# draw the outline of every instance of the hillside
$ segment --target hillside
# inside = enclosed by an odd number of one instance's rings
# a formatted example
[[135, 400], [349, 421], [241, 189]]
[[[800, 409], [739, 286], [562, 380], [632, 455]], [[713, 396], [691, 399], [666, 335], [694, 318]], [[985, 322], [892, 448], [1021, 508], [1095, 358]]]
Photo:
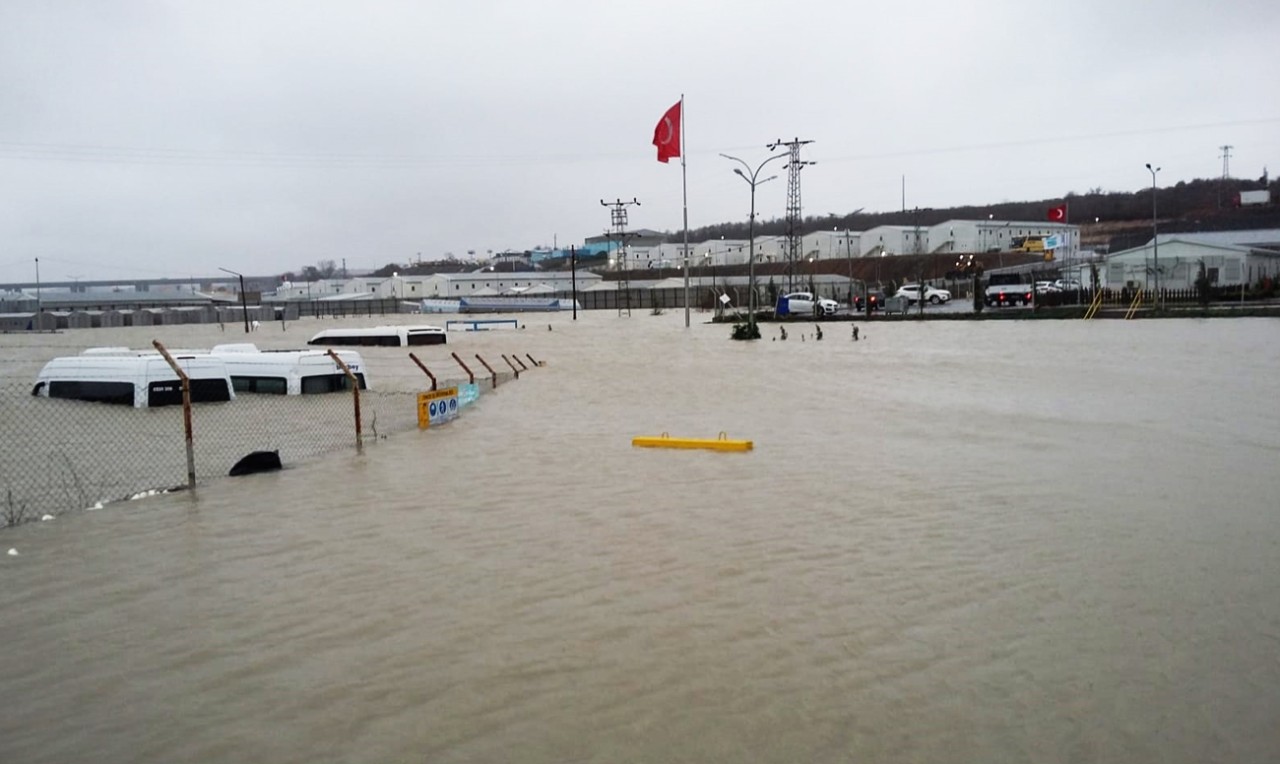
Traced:
[[[1069, 193], [1062, 198], [946, 208], [924, 208], [892, 212], [806, 217], [801, 231], [844, 229], [862, 231], [882, 225], [930, 226], [954, 219], [1044, 220], [1049, 208], [1066, 202], [1069, 206], [1069, 222], [1080, 224], [1082, 244], [1087, 248], [1116, 250], [1138, 245], [1150, 238], [1152, 198], [1150, 187], [1132, 192], [1102, 192], [1099, 188], [1084, 194]], [[1274, 203], [1264, 206], [1237, 208], [1230, 206], [1238, 191], [1264, 189], [1263, 181], [1201, 179], [1156, 189], [1160, 232], [1176, 232], [1280, 227], [1280, 205]], [[715, 238], [744, 239], [748, 236], [747, 222], [718, 224], [689, 230], [691, 242]], [[786, 220], [779, 218], [757, 222], [756, 236], [785, 236]], [[1280, 197], [1280, 180], [1265, 183], [1274, 200]], [[671, 242], [680, 241], [682, 233], [669, 232]]]

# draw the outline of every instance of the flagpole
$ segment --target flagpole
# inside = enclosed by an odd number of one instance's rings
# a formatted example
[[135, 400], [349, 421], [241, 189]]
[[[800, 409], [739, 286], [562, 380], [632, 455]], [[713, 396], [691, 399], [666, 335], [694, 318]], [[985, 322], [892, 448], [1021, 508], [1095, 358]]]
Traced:
[[685, 124], [684, 97], [683, 92], [680, 99], [681, 107], [681, 150], [683, 209], [683, 246], [685, 323], [687, 330], [690, 326], [689, 285], [689, 260], [690, 256], [688, 242], [687, 176], [686, 156], [688, 152], [685, 137]]
[[[1069, 271], [1075, 258], [1075, 237], [1071, 237], [1066, 256], [1067, 266], [1067, 270]], [[1063, 222], [1064, 226], [1069, 226], [1069, 200], [1064, 200], [1064, 209]], [[1070, 277], [1062, 275], [1063, 268], [1060, 263], [1059, 268], [1060, 276], [1065, 282], [1065, 278]], [[1070, 229], [1064, 229], [1064, 233], [1070, 234]]]

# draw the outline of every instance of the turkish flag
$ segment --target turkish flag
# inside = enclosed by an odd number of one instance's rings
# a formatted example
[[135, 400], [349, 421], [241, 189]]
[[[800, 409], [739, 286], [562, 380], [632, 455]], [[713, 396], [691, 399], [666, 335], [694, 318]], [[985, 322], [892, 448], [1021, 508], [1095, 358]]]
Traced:
[[657, 160], [666, 164], [670, 158], [681, 156], [681, 113], [682, 102], [678, 102], [669, 108], [655, 127], [653, 143], [657, 148]]
[[1068, 208], [1066, 204], [1062, 204], [1048, 209], [1047, 216], [1048, 221], [1055, 222], [1065, 222], [1067, 218], [1067, 210]]

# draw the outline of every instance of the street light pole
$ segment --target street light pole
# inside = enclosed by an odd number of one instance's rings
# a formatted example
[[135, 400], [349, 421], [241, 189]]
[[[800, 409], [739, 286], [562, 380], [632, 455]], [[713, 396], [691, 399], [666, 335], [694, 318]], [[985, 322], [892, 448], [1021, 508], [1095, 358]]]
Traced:
[[720, 294], [716, 293], [718, 289], [717, 282], [716, 262], [713, 254], [711, 261], [712, 291], [714, 317], [721, 318], [723, 302], [720, 299]]
[[742, 159], [721, 153], [722, 157], [738, 162], [743, 168], [734, 168], [734, 172], [747, 182], [751, 190], [751, 203], [749, 223], [749, 295], [748, 299], [749, 313], [748, 320], [749, 332], [752, 338], [758, 337], [758, 330], [755, 329], [756, 291], [754, 269], [754, 238], [755, 194], [756, 186], [777, 178], [773, 176], [758, 181], [759, 173], [769, 162], [789, 156], [785, 154], [774, 155], [761, 162], [754, 170]]
[[1153, 211], [1152, 215], [1153, 229], [1153, 264], [1155, 275], [1156, 303], [1157, 309], [1162, 309], [1162, 302], [1160, 288], [1160, 274], [1158, 260], [1157, 202], [1157, 195], [1156, 174], [1163, 168], [1157, 167], [1153, 168], [1151, 164], [1147, 162], [1146, 167], [1150, 172], [1152, 177], [1152, 205]]
[[855, 303], [853, 293], [854, 282], [853, 275], [851, 249], [850, 233], [848, 228], [846, 228], [845, 235], [846, 253], [849, 276], [849, 308], [851, 315], [854, 311]]
[[35, 319], [34, 327], [37, 332], [40, 330], [42, 307], [41, 289], [39, 267], [39, 258], [35, 257], [35, 264], [36, 286], [36, 293], [37, 309]]
[[250, 327], [247, 312], [247, 306], [244, 283], [244, 278], [242, 274], [228, 269], [219, 267], [218, 269], [227, 273], [238, 276], [240, 288], [240, 294], [246, 335], [250, 332]]
[[571, 244], [570, 249], [571, 277], [571, 287], [572, 309], [572, 320], [576, 322], [577, 316], [577, 302], [576, 279], [576, 248]]

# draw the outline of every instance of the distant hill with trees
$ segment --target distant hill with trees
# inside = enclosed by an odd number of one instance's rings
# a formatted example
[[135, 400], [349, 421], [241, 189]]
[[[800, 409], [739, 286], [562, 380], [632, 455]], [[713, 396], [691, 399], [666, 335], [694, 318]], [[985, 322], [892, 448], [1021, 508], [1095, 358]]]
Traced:
[[[1098, 187], [1080, 195], [1071, 191], [1061, 198], [945, 208], [923, 208], [889, 212], [805, 217], [801, 231], [836, 230], [864, 231], [882, 225], [929, 227], [953, 219], [1045, 220], [1049, 208], [1064, 203], [1069, 204], [1068, 222], [1081, 225], [1084, 244], [1115, 250], [1138, 245], [1150, 238], [1152, 196], [1150, 187], [1132, 192], [1107, 192]], [[1157, 209], [1161, 233], [1280, 227], [1280, 206], [1275, 202], [1280, 193], [1280, 183], [1264, 177], [1254, 181], [1207, 179], [1180, 182], [1170, 187], [1156, 188]], [[724, 238], [741, 240], [748, 237], [747, 221], [712, 225], [689, 230], [690, 241]], [[1269, 189], [1273, 203], [1249, 207], [1234, 207], [1235, 199], [1241, 190]], [[785, 218], [757, 221], [756, 236], [785, 236]], [[682, 232], [668, 232], [668, 242], [682, 241]]]
[[[1045, 220], [1049, 208], [1067, 202], [1070, 222], [1080, 226], [1083, 247], [1114, 252], [1142, 244], [1151, 238], [1151, 191], [1149, 187], [1130, 192], [1111, 192], [1096, 188], [1082, 194], [1071, 192], [1060, 198], [945, 208], [924, 208], [878, 213], [859, 212], [845, 215], [806, 216], [801, 231], [834, 230], [864, 231], [882, 225], [929, 227], [952, 219]], [[1280, 183], [1265, 176], [1257, 180], [1207, 179], [1180, 182], [1170, 187], [1156, 188], [1160, 233], [1265, 228], [1280, 228]], [[394, 273], [407, 276], [471, 271], [478, 264], [449, 257], [442, 260], [423, 260], [410, 264], [389, 263], [369, 274], [388, 278]], [[747, 221], [704, 226], [689, 230], [690, 241], [697, 242], [718, 238], [747, 239], [749, 234]], [[313, 280], [338, 276], [342, 270], [330, 259], [283, 276], [287, 280]], [[1265, 205], [1235, 207], [1235, 200], [1240, 191], [1268, 189], [1273, 202]], [[784, 236], [786, 229], [785, 218], [757, 221], [756, 236]], [[668, 243], [682, 242], [682, 231], [665, 231]], [[583, 267], [604, 260], [603, 255], [579, 258]], [[523, 266], [505, 262], [494, 267], [498, 270], [521, 270]], [[553, 269], [567, 266], [562, 260], [550, 260], [542, 266]]]

